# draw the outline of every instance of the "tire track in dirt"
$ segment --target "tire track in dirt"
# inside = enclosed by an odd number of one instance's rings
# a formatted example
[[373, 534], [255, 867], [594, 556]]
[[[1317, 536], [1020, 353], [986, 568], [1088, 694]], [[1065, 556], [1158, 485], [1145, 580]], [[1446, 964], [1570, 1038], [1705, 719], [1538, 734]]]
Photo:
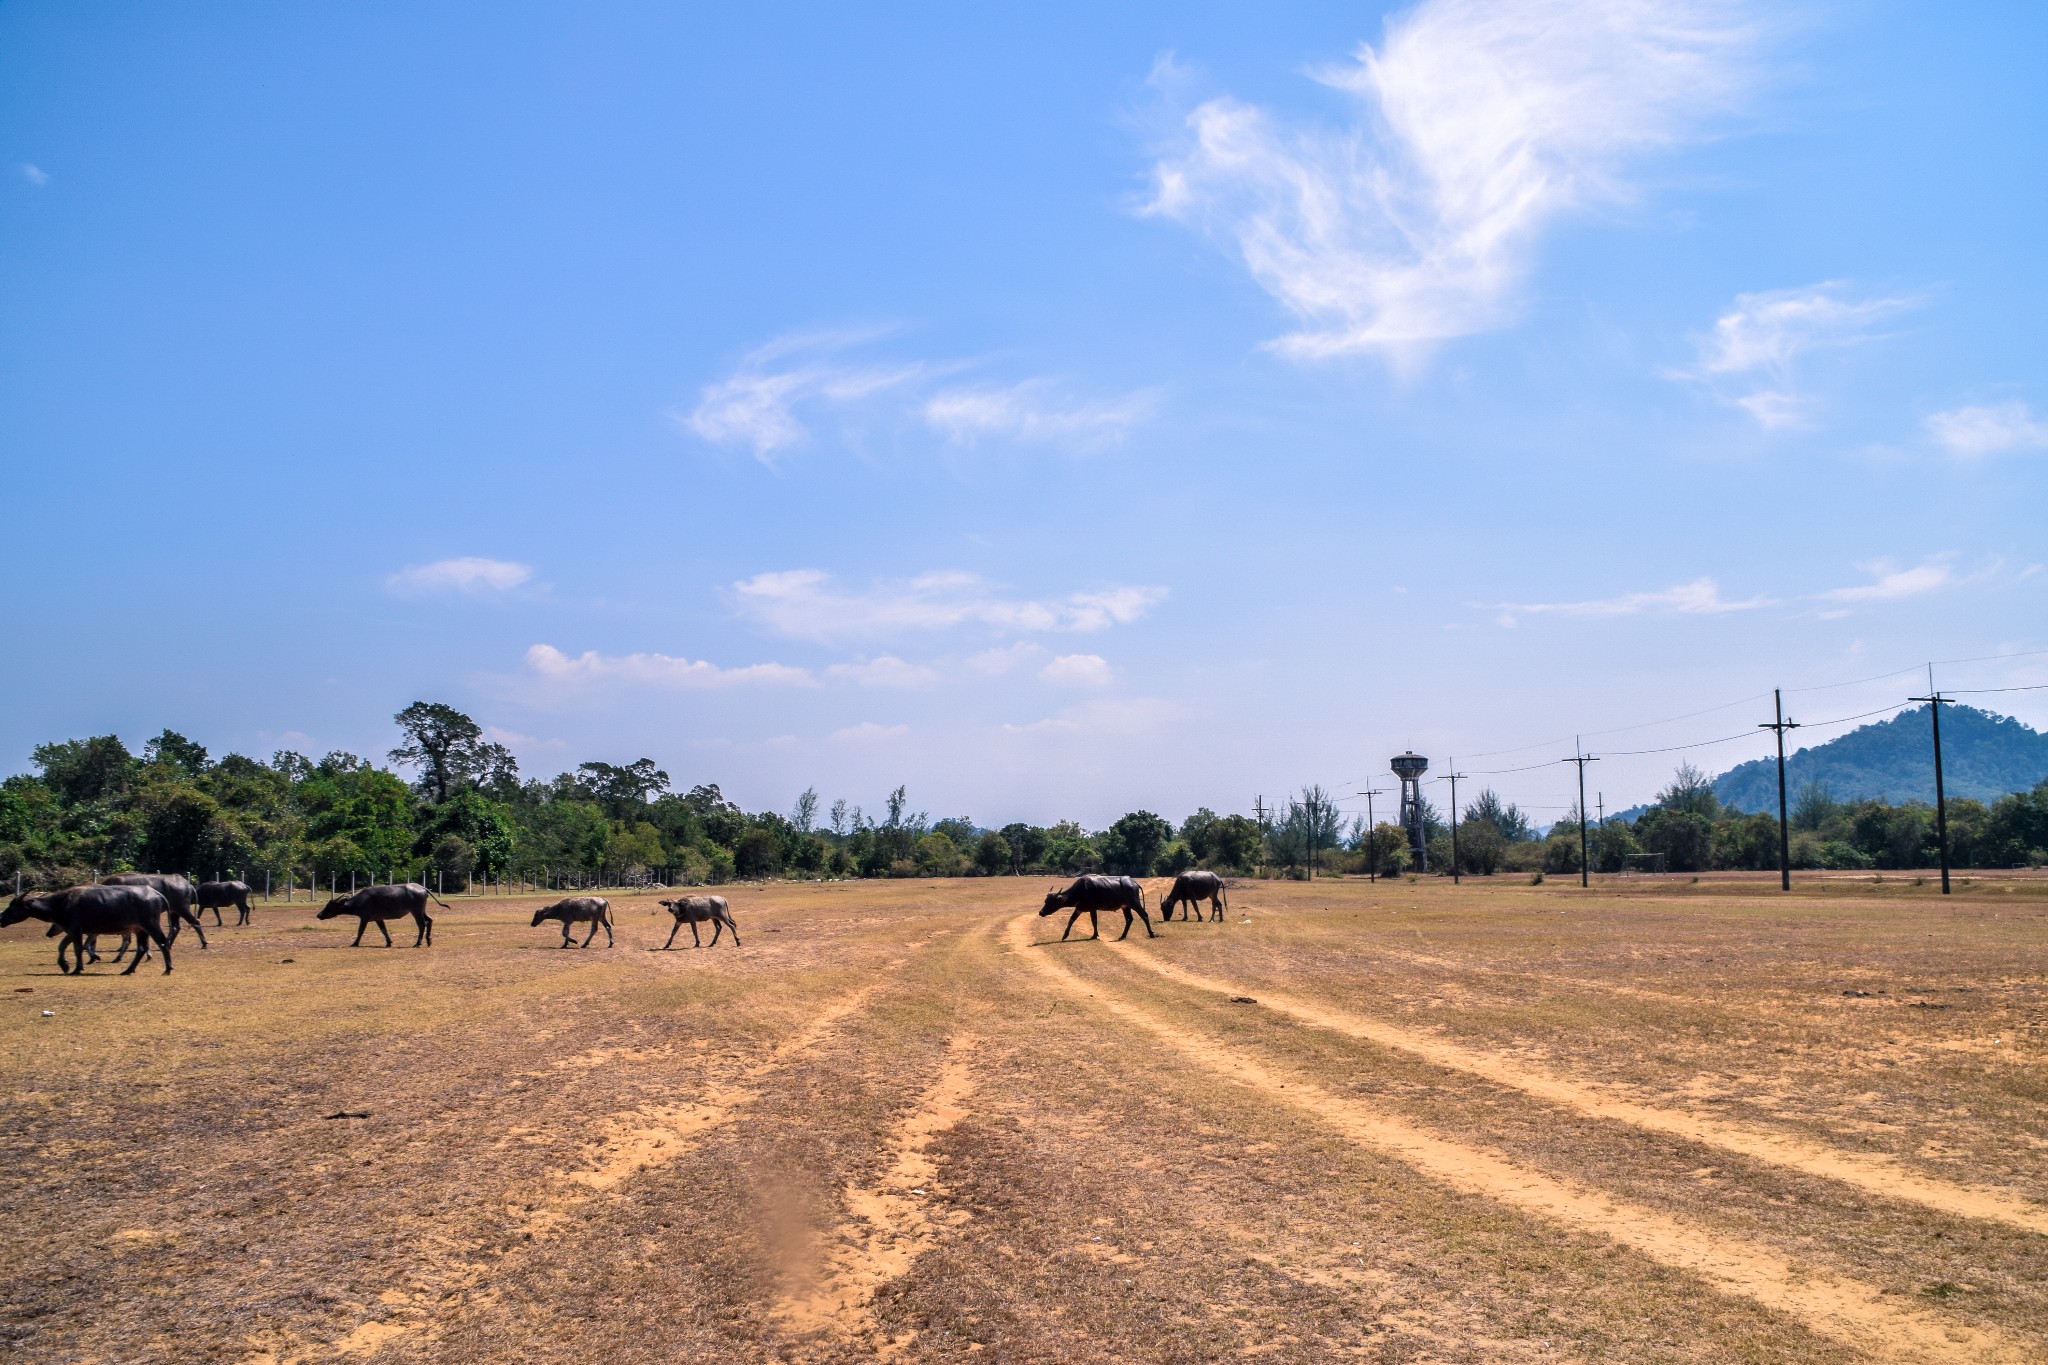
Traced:
[[1374, 943], [1370, 950], [1375, 956], [1461, 974], [1475, 974], [1531, 980], [1581, 988], [1592, 991], [1696, 1009], [1715, 1007], [1715, 1002], [1703, 998], [1587, 978], [1550, 974], [1535, 968], [1506, 968], [1468, 962]]
[[[1754, 1160], [1849, 1185], [1877, 1197], [1914, 1203], [1948, 1215], [2000, 1223], [2048, 1235], [2048, 1211], [2008, 1192], [1990, 1187], [1964, 1185], [1921, 1174], [1888, 1157], [1855, 1153], [1749, 1125], [1648, 1105], [1612, 1094], [1599, 1085], [1567, 1079], [1537, 1065], [1445, 1041], [1417, 1031], [1287, 995], [1268, 992], [1258, 996], [1259, 1005], [1298, 1021], [1408, 1054], [1588, 1115], [1718, 1148]], [[1226, 996], [1249, 996], [1249, 990], [1140, 953], [1126, 953], [1128, 960], [1179, 984]]]
[[[706, 1084], [695, 1101], [677, 1106], [637, 1107], [598, 1119], [611, 1136], [597, 1163], [550, 1171], [534, 1201], [507, 1204], [514, 1231], [525, 1241], [547, 1242], [583, 1207], [603, 1199], [633, 1175], [688, 1155], [692, 1141], [736, 1119], [763, 1092], [766, 1079], [815, 1047], [842, 1022], [861, 1011], [885, 984], [877, 981], [836, 998], [815, 1011], [802, 1028], [730, 1079]], [[419, 1336], [433, 1337], [434, 1315], [487, 1279], [497, 1267], [473, 1245], [451, 1249], [439, 1266], [426, 1265], [432, 1288], [384, 1293], [381, 1301], [394, 1316], [366, 1320], [329, 1346], [271, 1346], [246, 1357], [242, 1365], [301, 1365], [314, 1359], [363, 1357]], [[883, 964], [890, 973], [908, 962], [907, 956]], [[470, 1302], [487, 1303], [496, 1295], [488, 1289]]]
[[1607, 1236], [1660, 1264], [1693, 1274], [1720, 1292], [1740, 1296], [1880, 1359], [1907, 1362], [1954, 1362], [1958, 1365], [2017, 1365], [2038, 1359], [2038, 1353], [1995, 1329], [1969, 1326], [1934, 1314], [1887, 1305], [1874, 1286], [1794, 1262], [1772, 1251], [1525, 1168], [1393, 1117], [1293, 1073], [1280, 1072], [1212, 1044], [1190, 1043], [1185, 1029], [1116, 994], [1106, 982], [1086, 982], [1031, 944], [1031, 918], [1013, 920], [1004, 936], [1022, 963], [1070, 995], [1088, 999], [1104, 1011], [1175, 1046], [1175, 1055], [1305, 1113], [1362, 1146], [1377, 1150], [1450, 1187], [1500, 1202], [1576, 1232]]
[[910, 1113], [894, 1126], [887, 1147], [893, 1158], [875, 1183], [846, 1188], [843, 1198], [849, 1217], [833, 1230], [823, 1272], [815, 1286], [783, 1297], [770, 1316], [792, 1335], [825, 1334], [840, 1347], [859, 1345], [878, 1358], [891, 1358], [910, 1346], [915, 1334], [883, 1342], [872, 1341], [877, 1325], [871, 1306], [879, 1290], [904, 1276], [946, 1230], [968, 1220], [965, 1210], [939, 1211], [934, 1202], [943, 1192], [930, 1146], [968, 1114], [963, 1102], [975, 1086], [968, 1058], [977, 1041], [972, 1035], [957, 1035], [948, 1041], [948, 1055], [934, 1083], [924, 1092]]

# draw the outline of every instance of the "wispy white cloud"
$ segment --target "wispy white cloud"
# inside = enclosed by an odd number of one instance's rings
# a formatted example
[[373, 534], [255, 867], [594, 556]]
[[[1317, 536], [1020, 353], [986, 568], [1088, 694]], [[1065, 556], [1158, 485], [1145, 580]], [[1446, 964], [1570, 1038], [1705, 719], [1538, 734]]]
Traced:
[[885, 725], [871, 721], [866, 721], [831, 732], [830, 739], [843, 742], [866, 742], [900, 737], [907, 734], [910, 728], [907, 724]]
[[1005, 723], [1000, 727], [1001, 733], [1015, 735], [1040, 735], [1111, 736], [1126, 738], [1157, 729], [1185, 714], [1182, 705], [1164, 699], [1139, 697], [1135, 698], [1101, 698], [1063, 709], [1057, 714], [1027, 723]]
[[20, 165], [21, 173], [26, 181], [32, 186], [40, 188], [46, 185], [49, 180], [48, 174], [35, 164], [25, 162]]
[[1028, 664], [1044, 653], [1044, 649], [1033, 641], [1020, 641], [1008, 646], [992, 648], [969, 656], [965, 662], [969, 671], [988, 677], [1001, 676]]
[[386, 578], [387, 588], [399, 596], [414, 596], [453, 592], [475, 596], [506, 593], [529, 581], [535, 572], [530, 566], [515, 562], [473, 556], [444, 559], [427, 564], [408, 566]]
[[[1942, 555], [1912, 568], [1902, 568], [1888, 560], [1874, 561], [1856, 566], [1872, 576], [1872, 582], [1824, 591], [1814, 595], [1817, 600], [1841, 603], [1892, 601], [1918, 596], [1956, 585], [1963, 581], [1953, 567], [1953, 555]], [[1997, 571], [1995, 566], [1986, 573]]]
[[[1855, 565], [1870, 577], [1868, 582], [1777, 598], [1762, 595], [1734, 601], [1724, 598], [1713, 578], [1704, 577], [1660, 591], [1630, 593], [1610, 598], [1558, 603], [1494, 603], [1498, 625], [1514, 627], [1520, 616], [1546, 614], [1586, 618], [1609, 618], [1651, 614], [1716, 615], [1803, 603], [1819, 603], [1844, 608], [1855, 605], [1897, 601], [1998, 578], [2004, 571], [2003, 561], [1991, 560], [1977, 570], [1964, 574], [1956, 568], [1957, 555], [1948, 551], [1908, 568], [1886, 558]], [[1847, 615], [1846, 609], [1823, 612], [1823, 616]]]
[[1705, 381], [1768, 430], [1803, 426], [1811, 420], [1811, 399], [1797, 388], [1797, 361], [1809, 353], [1854, 345], [1876, 338], [1882, 323], [1916, 303], [1909, 297], [1856, 296], [1845, 282], [1831, 281], [1800, 288], [1740, 294], [1699, 343], [1699, 356], [1695, 366], [1670, 372], [1673, 378]]
[[845, 351], [882, 334], [876, 330], [790, 332], [750, 352], [731, 376], [703, 387], [696, 408], [675, 418], [693, 433], [714, 444], [747, 446], [765, 463], [780, 451], [803, 444], [810, 431], [798, 414], [800, 407], [816, 404], [842, 408], [912, 382], [927, 372], [922, 362], [858, 363], [843, 359]]
[[[1755, 78], [1761, 34], [1742, 4], [1687, 0], [1428, 0], [1389, 19], [1381, 46], [1360, 45], [1353, 63], [1311, 74], [1355, 99], [1355, 118], [1339, 130], [1293, 126], [1264, 109], [1224, 96], [1201, 104], [1187, 116], [1182, 144], [1156, 162], [1148, 211], [1203, 229], [1234, 249], [1257, 282], [1305, 323], [1274, 344], [1285, 354], [1308, 358], [1371, 350], [1412, 365], [1439, 342], [1503, 326], [1510, 318], [1542, 233], [1566, 214], [1631, 197], [1630, 171], [1641, 159], [1700, 138], [1714, 117], [1736, 107]], [[1157, 84], [1180, 76], [1170, 62], [1154, 72]]]
[[1992, 405], [1969, 405], [1933, 414], [1925, 419], [1924, 426], [1930, 437], [1948, 453], [1965, 459], [2025, 451], [2048, 449], [2048, 423], [2036, 418], [2027, 404], [2016, 400]]
[[1087, 448], [1115, 443], [1154, 413], [1158, 395], [1141, 390], [1106, 399], [1075, 398], [1047, 378], [969, 387], [935, 388], [945, 377], [969, 368], [966, 362], [922, 359], [874, 359], [861, 350], [885, 335], [880, 329], [794, 332], [755, 349], [725, 378], [704, 386], [692, 411], [672, 415], [683, 427], [713, 444], [745, 447], [764, 462], [806, 443], [819, 420], [836, 420], [856, 429], [862, 422], [919, 422], [957, 444], [971, 444], [986, 439]]
[[807, 669], [774, 663], [729, 667], [657, 653], [604, 655], [592, 650], [572, 657], [550, 645], [541, 642], [527, 649], [524, 661], [531, 676], [554, 685], [626, 684], [685, 689], [708, 689], [755, 685], [816, 686], [816, 680]]
[[985, 437], [1033, 443], [1091, 446], [1119, 442], [1132, 428], [1150, 418], [1157, 405], [1157, 396], [1149, 391], [1127, 394], [1113, 400], [1086, 402], [1063, 399], [1052, 393], [1046, 380], [1032, 380], [1005, 387], [958, 388], [939, 391], [925, 401], [922, 411], [926, 423], [958, 444], [971, 444]]
[[1575, 617], [1605, 618], [1650, 614], [1717, 615], [1755, 609], [1774, 604], [1764, 596], [1732, 601], [1724, 598], [1714, 578], [1703, 577], [1665, 589], [1631, 593], [1608, 598], [1556, 603], [1502, 603], [1493, 608], [1502, 614], [1502, 624], [1513, 625], [1515, 616], [1550, 614]]
[[1059, 685], [1097, 687], [1109, 685], [1114, 679], [1114, 671], [1106, 659], [1096, 654], [1070, 654], [1055, 657], [1038, 672], [1040, 678]]
[[977, 574], [939, 571], [858, 590], [840, 589], [822, 570], [790, 570], [760, 574], [732, 585], [738, 611], [781, 635], [814, 640], [849, 639], [976, 625], [1011, 632], [1094, 632], [1137, 619], [1167, 595], [1163, 587], [1125, 586], [1075, 593], [1053, 600], [1020, 599], [1002, 595]]
[[914, 689], [928, 688], [939, 680], [939, 671], [927, 665], [913, 664], [892, 655], [883, 655], [872, 659], [832, 665], [826, 669], [827, 676], [850, 681], [863, 686]]

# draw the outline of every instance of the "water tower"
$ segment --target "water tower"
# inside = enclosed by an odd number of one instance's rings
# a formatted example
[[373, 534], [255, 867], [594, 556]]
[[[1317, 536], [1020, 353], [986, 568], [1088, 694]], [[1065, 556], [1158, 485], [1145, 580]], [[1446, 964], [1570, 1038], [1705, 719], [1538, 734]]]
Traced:
[[1410, 751], [1391, 759], [1391, 768], [1401, 782], [1400, 820], [1408, 835], [1413, 865], [1417, 872], [1427, 873], [1426, 834], [1424, 826], [1420, 781], [1429, 764], [1426, 758]]

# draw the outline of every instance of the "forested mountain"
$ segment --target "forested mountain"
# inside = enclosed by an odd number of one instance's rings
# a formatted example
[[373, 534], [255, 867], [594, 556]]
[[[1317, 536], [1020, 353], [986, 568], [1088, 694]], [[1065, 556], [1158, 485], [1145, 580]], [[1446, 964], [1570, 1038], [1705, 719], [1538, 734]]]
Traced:
[[[1801, 749], [1787, 758], [1787, 788], [1794, 797], [1813, 783], [1840, 802], [1870, 798], [1892, 803], [1934, 801], [1934, 776], [1929, 708], [1925, 704], [1884, 721], [1863, 726], [1826, 743]], [[1946, 705], [1942, 717], [1944, 779], [1947, 796], [1991, 802], [2008, 793], [2029, 791], [2048, 776], [2048, 737], [2018, 721], [1966, 705]], [[1778, 796], [1775, 758], [1743, 762], [1714, 780], [1714, 791], [1722, 804], [1747, 812], [1775, 812]]]

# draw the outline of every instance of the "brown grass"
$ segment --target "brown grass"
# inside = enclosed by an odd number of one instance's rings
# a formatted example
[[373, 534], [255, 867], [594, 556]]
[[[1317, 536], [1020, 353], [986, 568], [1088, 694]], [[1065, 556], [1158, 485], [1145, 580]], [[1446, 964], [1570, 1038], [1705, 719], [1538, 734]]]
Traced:
[[1154, 941], [1049, 944], [1062, 920], [1031, 917], [1040, 884], [1010, 880], [735, 888], [745, 948], [655, 953], [668, 922], [648, 897], [615, 897], [620, 947], [565, 951], [528, 923], [536, 898], [464, 900], [440, 916], [433, 950], [346, 948], [346, 932], [276, 902], [165, 977], [55, 976], [50, 944], [26, 927], [0, 935], [1, 1142], [6, 1145], [0, 1356], [27, 1361], [926, 1361], [1783, 1361], [2048, 1359], [2048, 882], [1975, 876], [1951, 898], [1894, 878], [1778, 892], [1754, 879], [1636, 879], [1593, 889], [1507, 881], [1237, 885], [1225, 925], [1175, 924]]

